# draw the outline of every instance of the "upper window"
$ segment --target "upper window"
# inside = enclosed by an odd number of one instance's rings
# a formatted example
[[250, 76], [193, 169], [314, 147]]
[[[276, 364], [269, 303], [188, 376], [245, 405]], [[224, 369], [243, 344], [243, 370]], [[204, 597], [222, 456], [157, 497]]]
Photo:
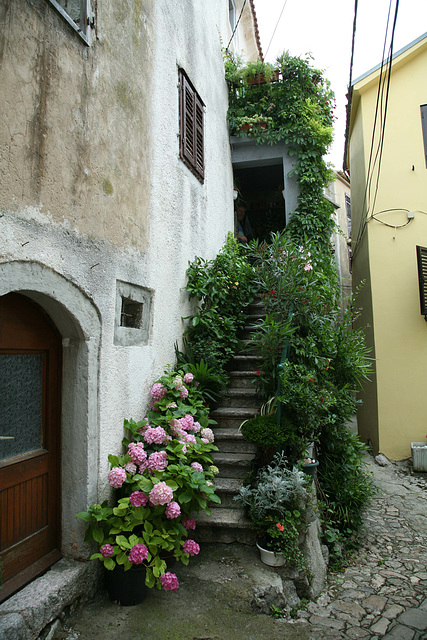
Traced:
[[421, 111], [422, 127], [424, 146], [424, 150], [426, 166], [427, 169], [427, 104], [425, 105], [421, 105]]
[[90, 41], [91, 11], [91, 4], [90, 0], [47, 0], [55, 8], [78, 35], [89, 45]]
[[236, 24], [237, 26], [236, 10], [234, 0], [229, 0], [229, 22], [231, 30], [233, 45], [234, 43], [237, 47], [238, 46], [237, 39], [237, 31], [235, 34]]
[[180, 119], [180, 157], [202, 183], [204, 180], [204, 104], [193, 86], [184, 71], [180, 68], [179, 73]]

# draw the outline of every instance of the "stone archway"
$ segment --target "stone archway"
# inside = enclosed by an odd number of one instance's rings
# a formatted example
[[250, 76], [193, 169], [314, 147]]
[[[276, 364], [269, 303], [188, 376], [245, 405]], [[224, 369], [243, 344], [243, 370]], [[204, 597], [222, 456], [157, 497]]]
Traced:
[[62, 378], [62, 442], [61, 446], [62, 456], [61, 500], [62, 504], [61, 531], [61, 551], [66, 556], [80, 558], [85, 554], [83, 535], [84, 526], [74, 516], [97, 498], [98, 456], [98, 398], [99, 352], [101, 324], [99, 311], [87, 295], [68, 279], [40, 263], [15, 261], [0, 264], [0, 296], [13, 292], [17, 292], [37, 302], [50, 317], [62, 337], [63, 355]]

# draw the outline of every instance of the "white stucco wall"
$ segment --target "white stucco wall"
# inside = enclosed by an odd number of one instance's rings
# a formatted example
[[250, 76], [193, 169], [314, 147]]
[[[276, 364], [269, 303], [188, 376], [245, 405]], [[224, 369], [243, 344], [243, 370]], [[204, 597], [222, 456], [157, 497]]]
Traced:
[[[73, 315], [73, 302], [66, 291], [69, 285], [80, 292], [98, 318], [99, 348], [92, 358], [86, 383], [96, 395], [96, 414], [88, 412], [82, 434], [86, 439], [87, 460], [100, 461], [96, 476], [85, 480], [87, 502], [104, 499], [110, 491], [106, 481], [109, 453], [119, 453], [124, 418], [142, 419], [148, 405], [150, 386], [174, 357], [174, 344], [183, 334], [182, 317], [190, 312], [185, 289], [187, 263], [197, 255], [212, 259], [224, 242], [227, 232], [233, 230], [232, 166], [226, 118], [227, 92], [220, 45], [230, 37], [227, 0], [200, 3], [196, 0], [182, 0], [173, 6], [165, 0], [126, 0], [120, 3], [98, 3], [91, 48], [87, 48], [44, 0], [31, 0], [24, 6], [13, 4], [0, 12], [6, 44], [0, 52], [1, 109], [7, 116], [0, 125], [0, 173], [3, 177], [0, 189], [0, 267], [8, 264], [41, 265], [40, 273], [53, 272], [56, 284], [46, 291], [34, 285], [33, 289], [43, 291], [40, 303], [47, 309], [55, 307], [55, 321], [65, 339], [68, 313]], [[179, 158], [178, 68], [182, 66], [205, 104], [205, 180], [202, 185]], [[117, 280], [147, 288], [152, 293], [148, 343], [135, 346], [114, 345]], [[3, 278], [0, 296], [12, 290], [28, 290], [23, 268]], [[80, 553], [78, 522], [75, 531], [68, 532], [65, 553]], [[69, 528], [74, 511], [87, 507], [70, 498], [64, 522]], [[254, 35], [247, 32], [240, 37], [241, 48], [254, 48]], [[64, 476], [64, 493], [75, 492], [72, 476]], [[64, 405], [62, 422], [72, 427], [65, 415], [70, 408]], [[77, 333], [75, 339], [86, 345], [88, 337]]]

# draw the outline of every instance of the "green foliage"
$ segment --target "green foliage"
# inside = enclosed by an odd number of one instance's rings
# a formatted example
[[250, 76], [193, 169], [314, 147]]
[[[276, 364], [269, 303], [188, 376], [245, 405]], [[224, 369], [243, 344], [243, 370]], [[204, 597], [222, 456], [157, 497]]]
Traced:
[[221, 390], [227, 385], [227, 376], [216, 373], [213, 367], [209, 367], [203, 358], [199, 361], [195, 360], [194, 354], [190, 344], [184, 338], [183, 342], [184, 346], [184, 352], [179, 351], [178, 345], [175, 343], [175, 351], [178, 369], [182, 369], [183, 373], [190, 373], [194, 376], [194, 380], [198, 385], [197, 389], [202, 395], [205, 401], [212, 403], [216, 403], [221, 394]]
[[187, 289], [191, 298], [196, 298], [198, 302], [197, 314], [185, 318], [191, 322], [186, 331], [186, 337], [191, 347], [194, 358], [198, 361], [203, 359], [207, 366], [214, 369], [217, 374], [224, 375], [224, 367], [237, 350], [239, 342], [236, 334], [245, 321], [244, 309], [254, 298], [253, 268], [245, 259], [245, 251], [230, 233], [225, 245], [215, 259], [208, 261], [198, 257], [190, 264], [187, 273], [188, 278]]
[[[161, 585], [160, 578], [166, 571], [165, 557], [172, 557], [187, 565], [189, 556], [184, 550], [185, 539], [188, 534], [182, 520], [202, 511], [209, 513], [209, 503], [220, 503], [213, 481], [218, 470], [213, 464], [212, 452], [218, 450], [213, 443], [213, 434], [209, 426], [213, 421], [209, 417], [202, 392], [196, 385], [193, 376], [180, 371], [167, 370], [152, 388], [153, 406], [146, 419], [136, 422], [131, 419], [124, 422], [126, 436], [123, 440], [124, 453], [120, 455], [109, 455], [109, 461], [115, 477], [113, 484], [116, 488], [114, 506], [107, 503], [91, 505], [87, 511], [76, 515], [88, 524], [85, 541], [96, 541], [99, 549], [90, 559], [101, 559], [106, 569], [111, 570], [118, 564], [128, 571], [132, 566], [129, 554], [136, 545], [145, 545], [147, 552], [143, 565], [147, 568], [146, 579], [147, 586]], [[150, 493], [159, 484], [170, 493], [160, 505], [158, 499], [149, 500]], [[135, 446], [144, 451], [144, 456], [136, 463], [132, 456]], [[174, 514], [167, 512], [168, 507], [174, 501]], [[157, 429], [157, 437], [149, 436], [149, 430]]]

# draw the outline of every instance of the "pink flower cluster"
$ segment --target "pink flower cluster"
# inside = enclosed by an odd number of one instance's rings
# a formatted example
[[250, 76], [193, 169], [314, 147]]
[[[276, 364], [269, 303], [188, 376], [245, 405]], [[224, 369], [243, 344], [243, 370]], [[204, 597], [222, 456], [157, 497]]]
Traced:
[[179, 587], [179, 583], [176, 575], [170, 572], [166, 572], [166, 573], [160, 576], [161, 586], [162, 584], [163, 589], [167, 591], [167, 590], [176, 591]]
[[143, 492], [139, 491], [134, 491], [130, 496], [129, 500], [132, 505], [136, 507], [144, 506], [146, 505], [148, 501], [148, 497]]
[[114, 549], [112, 545], [110, 544], [104, 544], [100, 549], [100, 553], [101, 553], [103, 557], [107, 558], [113, 556], [114, 554]]
[[184, 542], [183, 548], [184, 552], [191, 556], [195, 556], [196, 555], [200, 552], [200, 545], [193, 540], [189, 539]]
[[197, 462], [192, 462], [191, 465], [192, 469], [199, 472], [203, 472], [203, 468], [201, 464]]
[[193, 430], [194, 423], [194, 419], [192, 415], [188, 414], [185, 415], [185, 416], [177, 420], [183, 430], [188, 431]]
[[168, 465], [168, 457], [167, 452], [163, 450], [163, 451], [153, 453], [149, 456], [148, 461], [146, 467], [149, 473], [153, 473], [156, 471], [163, 471]]
[[149, 499], [152, 506], [162, 505], [169, 504], [172, 500], [173, 496], [173, 492], [171, 488], [164, 482], [159, 482], [152, 488], [149, 495]]
[[184, 375], [184, 379], [183, 379], [185, 384], [188, 384], [192, 382], [194, 378], [194, 375], [191, 373], [187, 373]]
[[187, 531], [190, 530], [194, 530], [196, 527], [196, 523], [194, 519], [189, 517], [183, 517], [181, 523]]
[[158, 401], [162, 399], [166, 394], [167, 392], [167, 388], [163, 387], [164, 386], [160, 383], [155, 383], [152, 388], [151, 391], [151, 395], [154, 401]]
[[133, 546], [129, 553], [128, 557], [130, 562], [134, 564], [141, 564], [147, 559], [148, 555], [148, 549], [145, 544], [138, 544]]
[[145, 431], [143, 435], [146, 443], [149, 444], [166, 444], [169, 438], [165, 430], [159, 426], [154, 428], [149, 426]]
[[131, 442], [128, 446], [128, 453], [133, 463], [138, 465], [142, 464], [146, 461], [147, 455], [144, 449], [144, 444], [141, 442]]
[[178, 517], [181, 513], [181, 510], [179, 504], [175, 501], [173, 501], [168, 504], [165, 511], [165, 514], [168, 519], [174, 519]]
[[125, 470], [132, 476], [135, 475], [135, 474], [137, 470], [137, 466], [132, 462], [128, 462], [125, 466]]
[[113, 467], [108, 474], [108, 480], [110, 485], [114, 488], [120, 488], [126, 480], [126, 470], [121, 467]]

